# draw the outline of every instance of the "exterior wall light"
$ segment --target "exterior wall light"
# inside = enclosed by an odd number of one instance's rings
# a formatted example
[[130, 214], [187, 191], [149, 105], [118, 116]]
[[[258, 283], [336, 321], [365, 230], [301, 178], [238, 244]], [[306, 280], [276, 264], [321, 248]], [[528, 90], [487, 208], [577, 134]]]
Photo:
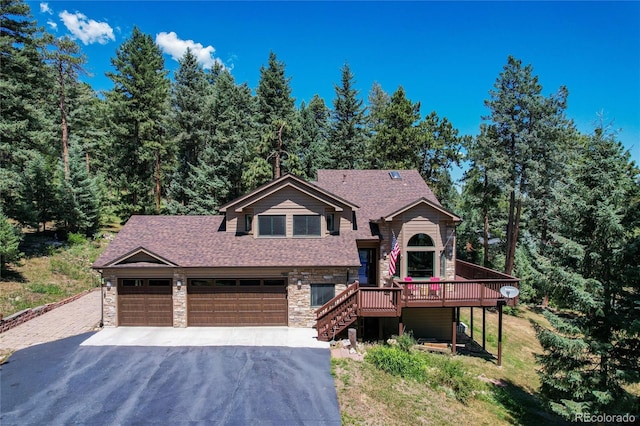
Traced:
[[107, 289], [111, 289], [112, 287], [112, 283], [110, 279], [107, 279], [106, 281], [106, 285]]
[[297, 282], [297, 288], [300, 289], [301, 289], [302, 285], [302, 283], [301, 279], [298, 279]]
[[176, 282], [176, 283], [178, 290], [180, 290], [182, 285], [182, 280], [178, 279]]

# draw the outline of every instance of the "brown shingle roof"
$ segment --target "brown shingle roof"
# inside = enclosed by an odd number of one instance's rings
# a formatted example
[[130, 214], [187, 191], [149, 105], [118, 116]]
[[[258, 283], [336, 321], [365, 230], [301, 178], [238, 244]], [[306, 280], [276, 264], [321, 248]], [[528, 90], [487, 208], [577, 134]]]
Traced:
[[254, 238], [250, 236], [239, 236], [219, 230], [224, 216], [132, 216], [116, 237], [94, 263], [94, 268], [108, 267], [128, 253], [138, 248], [142, 248], [181, 267], [318, 267], [327, 266], [333, 267], [360, 266], [355, 238], [351, 235], [328, 236], [324, 238]]
[[390, 174], [391, 170], [318, 170], [317, 185], [322, 188], [341, 197], [349, 200], [360, 206], [358, 213], [358, 238], [372, 238], [368, 222], [378, 220], [422, 198], [426, 199], [437, 206], [442, 206], [417, 170], [398, 170], [401, 179], [391, 179]]

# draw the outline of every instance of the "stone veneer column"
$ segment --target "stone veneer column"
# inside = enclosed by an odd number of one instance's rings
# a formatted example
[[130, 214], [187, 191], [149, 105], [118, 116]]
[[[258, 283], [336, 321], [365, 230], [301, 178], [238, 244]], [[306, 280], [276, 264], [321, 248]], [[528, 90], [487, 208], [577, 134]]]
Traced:
[[[112, 275], [104, 276], [105, 283], [101, 290], [103, 299], [102, 303], [103, 311], [103, 327], [115, 327], [118, 325], [117, 320], [118, 317], [117, 306], [118, 295], [117, 290], [117, 277]], [[111, 282], [112, 285], [110, 289], [106, 285], [107, 280]]]
[[[181, 271], [176, 271], [174, 274], [172, 283], [173, 295], [173, 326], [177, 328], [183, 328], [187, 327], [187, 284], [186, 275]], [[177, 282], [179, 279], [182, 283], [180, 289], [178, 289]]]
[[[295, 270], [289, 273], [287, 291], [288, 289], [288, 325], [291, 327], [312, 327], [316, 325], [315, 312], [319, 307], [311, 307], [311, 284], [335, 284], [335, 296], [346, 289], [347, 285], [347, 274], [351, 280], [357, 279], [358, 273], [357, 268], [352, 268], [348, 270], [345, 268], [323, 268], [321, 269], [313, 269]], [[299, 290], [298, 288], [298, 279], [301, 283]]]

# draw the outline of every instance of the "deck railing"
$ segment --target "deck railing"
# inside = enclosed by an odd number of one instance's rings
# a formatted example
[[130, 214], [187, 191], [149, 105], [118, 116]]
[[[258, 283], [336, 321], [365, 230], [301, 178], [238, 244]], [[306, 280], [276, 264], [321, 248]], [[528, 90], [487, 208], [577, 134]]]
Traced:
[[354, 283], [316, 311], [317, 327], [320, 339], [328, 339], [355, 321], [356, 317], [401, 317], [403, 307], [467, 307], [480, 306], [484, 307], [497, 306], [499, 300], [512, 305], [516, 303], [515, 299], [508, 300], [500, 294], [500, 288], [507, 285], [518, 287], [519, 279], [500, 272], [462, 261], [456, 261], [456, 280], [443, 280], [435, 279], [427, 281], [395, 280], [390, 287], [364, 287]]

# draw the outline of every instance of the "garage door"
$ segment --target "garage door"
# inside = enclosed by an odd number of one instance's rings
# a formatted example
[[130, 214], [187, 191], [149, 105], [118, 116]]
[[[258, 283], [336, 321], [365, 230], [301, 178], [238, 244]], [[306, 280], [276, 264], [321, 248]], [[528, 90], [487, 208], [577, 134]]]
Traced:
[[122, 326], [173, 326], [172, 279], [120, 279], [118, 290], [118, 324]]
[[284, 279], [191, 279], [188, 283], [188, 326], [257, 326], [264, 325], [275, 326], [288, 324], [287, 296], [285, 283]]

